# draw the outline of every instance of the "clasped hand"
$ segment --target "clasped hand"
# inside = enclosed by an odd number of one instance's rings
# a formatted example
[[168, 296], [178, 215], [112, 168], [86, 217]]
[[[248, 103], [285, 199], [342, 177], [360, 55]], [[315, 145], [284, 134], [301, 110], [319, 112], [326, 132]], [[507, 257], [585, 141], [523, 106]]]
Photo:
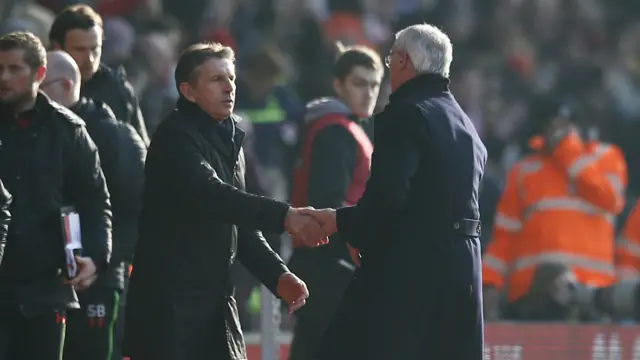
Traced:
[[295, 241], [309, 247], [315, 247], [327, 244], [329, 240], [328, 237], [336, 232], [337, 228], [335, 218], [335, 210], [331, 209], [327, 209], [317, 210], [308, 206], [307, 208], [291, 208], [288, 213], [285, 222], [285, 227], [288, 233], [293, 237]]

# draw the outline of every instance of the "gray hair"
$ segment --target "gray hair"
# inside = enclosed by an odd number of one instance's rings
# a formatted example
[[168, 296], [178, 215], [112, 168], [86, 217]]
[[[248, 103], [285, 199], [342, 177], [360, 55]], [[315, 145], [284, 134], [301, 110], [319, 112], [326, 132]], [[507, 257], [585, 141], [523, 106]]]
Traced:
[[433, 25], [427, 24], [418, 24], [406, 28], [398, 32], [394, 43], [394, 47], [407, 53], [413, 64], [417, 73], [430, 73], [439, 74], [445, 77], [449, 77], [451, 63], [453, 59], [453, 48], [450, 38], [442, 31]]

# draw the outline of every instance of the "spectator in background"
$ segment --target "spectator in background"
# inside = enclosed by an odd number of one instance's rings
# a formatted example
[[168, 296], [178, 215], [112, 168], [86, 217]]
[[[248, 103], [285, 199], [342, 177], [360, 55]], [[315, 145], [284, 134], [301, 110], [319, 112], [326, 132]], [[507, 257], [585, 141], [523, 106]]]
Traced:
[[579, 283], [602, 287], [610, 285], [615, 281], [614, 258], [615, 217], [623, 210], [625, 199], [624, 194], [627, 182], [627, 165], [618, 147], [584, 139], [573, 121], [571, 109], [560, 101], [552, 98], [540, 98], [530, 109], [533, 121], [530, 145], [535, 152], [518, 162], [509, 173], [494, 222], [494, 239], [484, 255], [483, 264], [483, 279], [485, 290], [485, 313], [488, 319], [495, 320], [498, 313], [498, 291], [504, 287], [508, 288], [508, 316], [521, 313], [522, 299], [531, 290], [532, 279], [537, 267], [544, 263], [553, 262], [566, 266], [574, 272]]
[[104, 32], [102, 18], [90, 7], [86, 5], [77, 5], [64, 9], [56, 18], [48, 35], [54, 49], [63, 50], [70, 54], [78, 64], [82, 75], [82, 92], [83, 96], [104, 102], [111, 107], [118, 119], [133, 126], [145, 143], [149, 144], [146, 126], [139, 106], [137, 97], [127, 79], [123, 68], [111, 69], [101, 63], [103, 38]]
[[[340, 54], [334, 66], [333, 81], [336, 98], [322, 98], [307, 104], [301, 150], [294, 174], [292, 202], [296, 207], [312, 206], [316, 208], [336, 208], [345, 204], [354, 206], [364, 191], [369, 174], [373, 146], [364, 130], [360, 127], [360, 123], [367, 121], [373, 112], [384, 72], [381, 58], [374, 50], [361, 46], [346, 48], [339, 44]], [[345, 243], [338, 237], [347, 235], [334, 235], [328, 245], [316, 250], [298, 247], [294, 250], [288, 266], [305, 281], [312, 290], [314, 295], [303, 309], [296, 313], [296, 325], [289, 360], [313, 359], [319, 343], [351, 280], [358, 259], [352, 259]]]
[[182, 40], [182, 33], [173, 18], [166, 17], [152, 19], [145, 23], [144, 27], [137, 35], [137, 49], [142, 59], [141, 64], [145, 66], [143, 75], [138, 77], [138, 92], [141, 96], [140, 107], [144, 114], [147, 127], [149, 134], [153, 134], [160, 123], [173, 108], [178, 97], [173, 77], [176, 62], [179, 54], [178, 50]]
[[244, 113], [253, 124], [255, 139], [255, 147], [259, 162], [264, 170], [265, 182], [269, 189], [270, 195], [280, 199], [286, 199], [288, 195], [288, 183], [291, 176], [291, 165], [293, 161], [299, 120], [302, 116], [303, 108], [296, 95], [285, 82], [287, 77], [287, 60], [279, 49], [270, 46], [266, 46], [245, 59], [243, 71], [239, 72], [237, 110]]
[[34, 0], [19, 0], [17, 1], [4, 1], [5, 4], [14, 5], [7, 11], [9, 11], [5, 18], [9, 21], [5, 24], [2, 24], [2, 33], [7, 34], [13, 31], [29, 31], [36, 35], [43, 43], [47, 48], [48, 44], [48, 32], [55, 18], [55, 14], [45, 7], [39, 4]]

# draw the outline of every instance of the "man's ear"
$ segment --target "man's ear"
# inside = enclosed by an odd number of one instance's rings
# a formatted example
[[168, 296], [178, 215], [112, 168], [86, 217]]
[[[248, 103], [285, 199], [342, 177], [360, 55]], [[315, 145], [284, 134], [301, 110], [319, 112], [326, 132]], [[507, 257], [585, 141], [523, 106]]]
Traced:
[[42, 83], [46, 76], [47, 68], [44, 66], [40, 66], [36, 71], [36, 80], [38, 83]]
[[195, 98], [193, 94], [193, 89], [191, 85], [187, 82], [184, 82], [179, 85], [179, 89], [182, 96], [186, 98], [188, 100], [194, 103], [196, 102]]
[[74, 84], [72, 80], [68, 79], [65, 79], [61, 80], [63, 88], [65, 92], [65, 93], [69, 93], [73, 91]]
[[399, 64], [402, 70], [406, 69], [408, 67], [412, 67], [413, 65], [409, 56], [407, 52], [403, 51], [400, 55], [401, 55], [399, 58]]

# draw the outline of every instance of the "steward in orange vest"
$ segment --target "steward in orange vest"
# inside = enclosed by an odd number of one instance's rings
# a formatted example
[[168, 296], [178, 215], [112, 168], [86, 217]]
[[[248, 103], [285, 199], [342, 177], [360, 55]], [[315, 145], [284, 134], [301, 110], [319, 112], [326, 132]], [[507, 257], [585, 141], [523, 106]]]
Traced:
[[504, 289], [507, 295], [511, 317], [518, 318], [519, 301], [529, 292], [536, 269], [545, 264], [558, 264], [568, 267], [575, 274], [578, 282], [586, 286], [603, 287], [611, 285], [616, 280], [614, 261], [615, 218], [624, 208], [627, 180], [627, 166], [621, 150], [615, 146], [595, 141], [584, 141], [571, 121], [568, 109], [555, 101], [546, 99], [535, 103], [532, 109], [539, 127], [529, 145], [536, 151], [514, 165], [508, 176], [505, 189], [497, 209], [494, 225], [494, 237], [483, 258], [483, 280], [485, 296], [485, 317], [493, 320], [497, 315], [497, 292]]

